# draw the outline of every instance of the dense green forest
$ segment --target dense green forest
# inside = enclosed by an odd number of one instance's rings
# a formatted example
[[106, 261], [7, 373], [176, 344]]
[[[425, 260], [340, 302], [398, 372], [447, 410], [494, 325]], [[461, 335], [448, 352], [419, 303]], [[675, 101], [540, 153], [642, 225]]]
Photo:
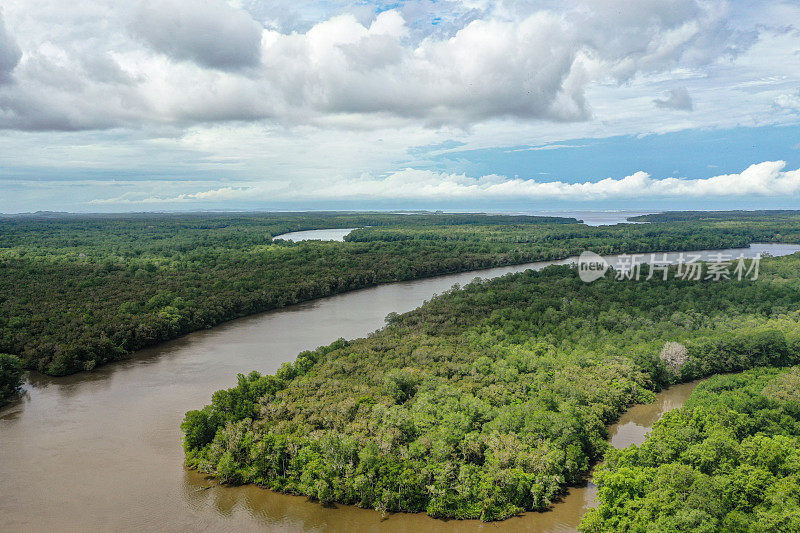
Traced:
[[551, 247], [563, 252], [564, 245], [578, 245], [602, 254], [608, 253], [677, 250], [682, 245], [684, 250], [695, 249], [746, 246], [753, 242], [800, 242], [800, 211], [723, 211], [719, 212], [672, 212], [628, 218], [632, 221], [648, 223], [590, 227], [582, 224], [540, 225], [506, 223], [481, 224], [479, 220], [470, 226], [460, 224], [445, 228], [402, 222], [392, 225], [365, 227], [352, 232], [345, 238], [351, 242], [419, 241], [517, 244], [545, 249]]
[[[150, 345], [242, 316], [324, 296], [381, 283], [533, 261], [565, 258], [589, 248], [599, 253], [662, 251], [744, 246], [751, 242], [800, 242], [800, 216], [742, 219], [589, 227], [569, 218], [459, 214], [295, 213], [227, 214], [200, 213], [194, 214], [82, 215], [46, 214], [0, 218], [0, 351], [17, 355], [25, 367], [57, 376], [90, 369]], [[361, 226], [346, 242], [291, 242], [271, 237], [290, 231]]]
[[423, 511], [435, 517], [501, 519], [526, 510], [546, 510], [568, 487], [581, 481], [608, 447], [606, 427], [633, 403], [651, 401], [654, 392], [669, 383], [765, 365], [778, 366], [800, 363], [800, 256], [764, 260], [758, 281], [686, 281], [674, 278], [616, 282], [610, 274], [590, 285], [580, 281], [574, 268], [555, 266], [457, 287], [407, 314], [387, 316], [387, 327], [362, 340], [344, 341], [300, 354], [294, 363], [287, 363], [274, 375], [240, 375], [237, 387], [215, 393], [209, 406], [187, 414], [183, 426], [187, 464], [229, 483], [255, 483], [275, 490], [306, 495], [321, 502], [339, 502], [387, 511]]
[[540, 259], [536, 252], [515, 247], [386, 243], [294, 242], [271, 238], [289, 231], [353, 226], [410, 223], [416, 227], [505, 223], [553, 226], [577, 221], [550, 217], [461, 215], [299, 214], [218, 215], [205, 213], [193, 215], [162, 215], [17, 217], [0, 219], [0, 351], [20, 356], [26, 367], [57, 376], [90, 369], [147, 346], [230, 319], [344, 291], [389, 282]]
[[759, 369], [735, 375], [717, 376], [701, 384], [681, 409], [666, 414], [641, 446], [610, 451], [603, 466], [594, 476], [599, 486], [599, 508], [588, 512], [580, 528], [586, 532], [800, 532], [800, 366], [789, 370]]

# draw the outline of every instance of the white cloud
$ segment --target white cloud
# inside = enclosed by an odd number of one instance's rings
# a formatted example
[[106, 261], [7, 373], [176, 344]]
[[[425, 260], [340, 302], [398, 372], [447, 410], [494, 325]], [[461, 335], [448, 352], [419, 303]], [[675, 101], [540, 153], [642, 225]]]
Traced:
[[657, 107], [679, 110], [686, 111], [693, 111], [693, 101], [686, 88], [687, 87], [680, 86], [669, 90], [667, 97], [663, 99], [655, 99], [654, 102]]
[[208, 68], [228, 70], [257, 66], [259, 62], [262, 27], [244, 11], [233, 8], [223, 0], [140, 0], [129, 26], [132, 32], [157, 51], [179, 60], [188, 59]]
[[[423, 185], [460, 195], [470, 190], [565, 190], [577, 199], [578, 192], [549, 181], [546, 189], [523, 180], [488, 189], [487, 182], [457, 181], [449, 173], [475, 168], [476, 157], [494, 158], [507, 175], [538, 176], [553, 166], [524, 163], [504, 151], [526, 147], [533, 151], [584, 145], [588, 139], [706, 129], [798, 124], [797, 88], [800, 84], [800, 33], [792, 26], [800, 13], [797, 3], [778, 0], [750, 3], [719, 0], [497, 0], [410, 0], [378, 16], [373, 4], [352, 1], [214, 0], [215, 16], [185, 8], [201, 1], [3, 0], [0, 33], [0, 197], [0, 210], [40, 209], [58, 205], [83, 210], [90, 199], [117, 198], [135, 203], [150, 197], [153, 202], [211, 191], [222, 205], [241, 205], [250, 199], [290, 198], [292, 193], [336, 192], [363, 182], [366, 190], [381, 194], [383, 177], [409, 167], [445, 170]], [[644, 167], [635, 156], [622, 172], [589, 161], [561, 176], [565, 186], [577, 176], [627, 174]], [[654, 98], [676, 104], [668, 90], [685, 86], [693, 106], [693, 113], [665, 112], [654, 104]], [[177, 203], [209, 205], [217, 200], [186, 196]], [[771, 153], [753, 160], [794, 156]], [[43, 184], [61, 182], [48, 193]], [[76, 183], [74, 192], [64, 193], [70, 183]]]
[[530, 151], [537, 151], [556, 150], [566, 148], [579, 148], [584, 147], [587, 145], [573, 144], [546, 144], [548, 145], [535, 146], [506, 150], [505, 153], [510, 153]]
[[4, 22], [2, 10], [0, 10], [0, 85], [7, 83], [10, 79], [11, 73], [18, 63], [22, 54], [17, 44], [6, 28]]
[[[346, 13], [315, 23], [305, 31], [284, 32], [263, 27], [246, 12], [219, 0], [142, 0], [131, 5], [105, 1], [78, 0], [69, 9], [46, 0], [34, 4], [21, 0], [9, 0], [9, 12], [25, 38], [21, 43], [24, 55], [16, 70], [17, 85], [0, 88], [0, 129], [64, 130], [171, 124], [184, 126], [211, 121], [251, 121], [269, 119], [288, 125], [314, 124], [326, 127], [371, 127], [388, 119], [430, 126], [445, 124], [466, 126], [503, 117], [523, 120], [584, 121], [591, 116], [591, 105], [584, 93], [594, 82], [626, 82], [644, 74], [667, 72], [677, 67], [696, 68], [736, 54], [753, 42], [750, 34], [729, 29], [729, 5], [723, 0], [643, 0], [632, 5], [621, 0], [577, 0], [545, 9], [507, 3], [477, 11], [469, 6], [470, 16], [449, 32], [419, 34], [399, 10], [383, 11], [370, 20]], [[126, 26], [133, 38], [118, 31]]]
[[329, 187], [307, 192], [314, 198], [386, 198], [431, 199], [555, 199], [580, 201], [605, 199], [671, 197], [723, 197], [757, 195], [768, 196], [793, 195], [800, 192], [800, 170], [784, 171], [785, 161], [756, 163], [739, 174], [722, 175], [704, 179], [683, 179], [675, 178], [653, 179], [646, 173], [640, 171], [623, 178], [576, 183], [515, 179], [494, 175], [472, 178], [466, 176], [411, 169], [394, 172], [382, 179], [364, 177], [335, 184]]
[[778, 107], [789, 110], [794, 111], [800, 111], [800, 88], [792, 93], [786, 94], [782, 94], [775, 98], [775, 103]]
[[570, 183], [562, 181], [541, 181], [490, 175], [474, 178], [461, 174], [450, 174], [410, 168], [393, 172], [381, 179], [366, 174], [351, 180], [342, 179], [326, 185], [318, 183], [313, 187], [303, 187], [293, 183], [231, 186], [172, 196], [138, 196], [129, 193], [121, 197], [92, 200], [91, 204], [117, 204], [136, 205], [181, 203], [195, 201], [243, 200], [286, 200], [290, 201], [339, 200], [477, 200], [481, 201], [504, 200], [554, 200], [583, 201], [636, 198], [692, 197], [701, 198], [742, 197], [754, 195], [769, 197], [797, 195], [800, 191], [800, 170], [784, 170], [786, 163], [782, 161], [769, 161], [752, 165], [739, 174], [721, 175], [703, 179], [653, 178], [641, 171], [619, 179], [610, 178], [579, 183]]
[[166, 204], [179, 203], [197, 201], [221, 201], [235, 199], [240, 199], [251, 194], [252, 187], [225, 187], [192, 193], [184, 193], [174, 196], [162, 197], [154, 196], [142, 197], [133, 193], [126, 193], [118, 197], [103, 199], [93, 199], [87, 203], [91, 205], [102, 204], [133, 205]]

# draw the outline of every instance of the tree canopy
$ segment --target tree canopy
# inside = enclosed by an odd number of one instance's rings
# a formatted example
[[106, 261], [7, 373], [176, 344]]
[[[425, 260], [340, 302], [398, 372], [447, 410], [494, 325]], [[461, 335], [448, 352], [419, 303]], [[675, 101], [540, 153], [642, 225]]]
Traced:
[[[580, 482], [606, 450], [606, 427], [631, 404], [650, 401], [654, 392], [668, 383], [768, 364], [781, 366], [800, 362], [800, 256], [762, 261], [762, 276], [756, 281], [687, 281], [673, 278], [618, 282], [610, 274], [590, 285], [581, 281], [572, 267], [556, 266], [457, 287], [409, 313], [391, 316], [387, 327], [369, 337], [305, 352], [273, 376], [241, 375], [238, 387], [216, 393], [209, 407], [188, 413], [183, 425], [187, 463], [228, 483], [253, 483], [285, 492], [303, 494], [322, 502], [340, 502], [389, 511], [423, 511], [435, 517], [501, 519], [526, 510], [546, 510], [569, 486]], [[667, 343], [679, 343], [686, 348], [681, 366], [670, 365], [660, 356]]]
[[614, 532], [793, 532], [800, 531], [800, 366], [786, 370], [762, 368], [735, 375], [716, 376], [699, 385], [684, 407], [666, 414], [641, 446], [609, 451], [604, 466], [594, 475], [599, 487], [599, 507], [589, 512], [582, 521], [581, 530], [587, 533]]
[[[569, 218], [465, 214], [295, 213], [203, 214], [62, 215], [0, 218], [0, 351], [18, 355], [25, 367], [56, 375], [89, 370], [142, 348], [234, 318], [376, 284], [533, 261], [562, 259], [589, 249], [602, 254], [736, 247], [755, 242], [800, 242], [800, 216], [794, 215], [740, 217], [589, 227]], [[290, 231], [361, 226], [343, 242], [292, 242], [273, 237]]]

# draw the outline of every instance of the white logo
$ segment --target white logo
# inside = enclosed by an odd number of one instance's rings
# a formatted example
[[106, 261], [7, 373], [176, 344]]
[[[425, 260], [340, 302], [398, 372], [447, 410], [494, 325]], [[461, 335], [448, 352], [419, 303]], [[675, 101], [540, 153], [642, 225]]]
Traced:
[[585, 251], [579, 256], [578, 263], [578, 271], [580, 279], [586, 283], [590, 283], [604, 276], [609, 267], [609, 265], [606, 260], [599, 255], [590, 251]]

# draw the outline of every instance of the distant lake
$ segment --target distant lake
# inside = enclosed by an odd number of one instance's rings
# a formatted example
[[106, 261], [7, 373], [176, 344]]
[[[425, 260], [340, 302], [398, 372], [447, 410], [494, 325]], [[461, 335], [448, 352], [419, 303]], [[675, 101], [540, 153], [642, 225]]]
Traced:
[[344, 241], [345, 236], [357, 228], [343, 228], [339, 229], [323, 229], [292, 232], [274, 236], [273, 239], [282, 239], [296, 242], [313, 240], [332, 241]]
[[[590, 226], [611, 225], [622, 223], [629, 223], [626, 218], [652, 213], [656, 211], [554, 211], [552, 212], [527, 212], [501, 213], [511, 215], [525, 215], [575, 218]], [[342, 228], [338, 229], [323, 229], [292, 232], [274, 236], [273, 239], [282, 239], [296, 242], [313, 240], [330, 241], [344, 241], [345, 236], [357, 228]]]

